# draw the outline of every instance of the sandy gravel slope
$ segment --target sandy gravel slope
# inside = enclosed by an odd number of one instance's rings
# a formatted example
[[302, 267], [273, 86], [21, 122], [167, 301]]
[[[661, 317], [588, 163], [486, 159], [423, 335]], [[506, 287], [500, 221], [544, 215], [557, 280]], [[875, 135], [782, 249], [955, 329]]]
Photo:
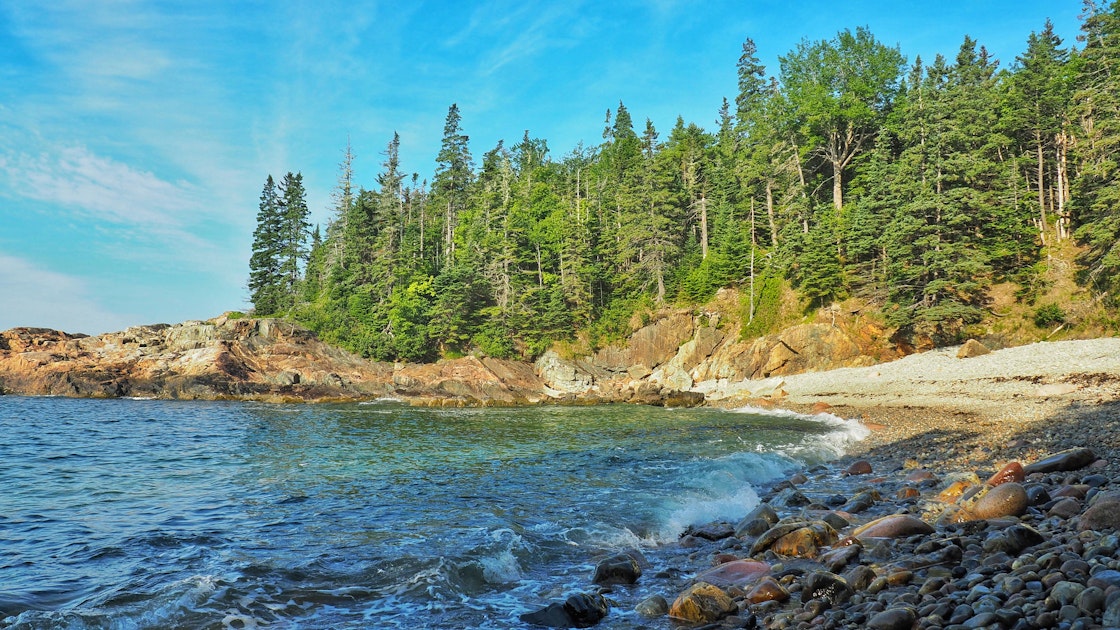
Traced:
[[1005, 349], [975, 358], [957, 359], [957, 347], [944, 348], [865, 368], [849, 368], [784, 377], [785, 404], [796, 407], [822, 401], [837, 407], [921, 407], [980, 414], [993, 419], [1052, 413], [1061, 406], [1103, 403], [1120, 400], [1120, 338], [1102, 338], [1090, 340], [1046, 342]]

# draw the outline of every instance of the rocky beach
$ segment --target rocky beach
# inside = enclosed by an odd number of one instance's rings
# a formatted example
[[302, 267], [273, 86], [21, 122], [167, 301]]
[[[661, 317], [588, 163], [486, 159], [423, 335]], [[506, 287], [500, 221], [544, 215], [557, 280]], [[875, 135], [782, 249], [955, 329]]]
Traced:
[[868, 367], [786, 376], [777, 397], [781, 406], [807, 413], [829, 413], [863, 423], [870, 431], [842, 460], [801, 472], [768, 486], [760, 504], [737, 522], [697, 523], [682, 535], [674, 561], [668, 567], [644, 567], [639, 553], [603, 559], [595, 576], [603, 587], [564, 604], [573, 626], [593, 617], [628, 587], [613, 584], [637, 579], [663, 582], [665, 595], [637, 603], [640, 613], [705, 628], [1064, 628], [1120, 628], [1120, 338], [1040, 344], [987, 353], [954, 346]]

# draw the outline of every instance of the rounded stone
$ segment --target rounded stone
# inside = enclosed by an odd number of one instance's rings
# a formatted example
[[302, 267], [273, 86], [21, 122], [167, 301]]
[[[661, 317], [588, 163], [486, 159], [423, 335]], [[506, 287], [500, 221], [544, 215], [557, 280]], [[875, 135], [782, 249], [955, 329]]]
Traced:
[[997, 486], [1009, 482], [1021, 482], [1026, 478], [1022, 466], [1019, 462], [1010, 462], [990, 477], [986, 483], [992, 486]]
[[914, 610], [910, 608], [892, 608], [875, 614], [866, 624], [866, 627], [876, 630], [906, 630], [912, 627], [916, 619], [916, 614]]
[[845, 471], [846, 474], [851, 475], [866, 475], [872, 473], [872, 467], [869, 461], [863, 460], [858, 460], [850, 465]]
[[976, 519], [990, 519], [1008, 516], [1018, 516], [1024, 513], [1029, 502], [1025, 488], [1017, 482], [1007, 482], [992, 488], [983, 494], [977, 495], [972, 503], [965, 507]]
[[675, 600], [669, 610], [669, 616], [674, 619], [694, 623], [712, 623], [725, 617], [738, 608], [725, 591], [711, 584], [700, 582], [690, 587]]
[[935, 531], [932, 526], [918, 518], [905, 514], [893, 514], [871, 521], [853, 531], [852, 536], [859, 538], [896, 538], [919, 534], [930, 534]]
[[656, 595], [643, 600], [635, 607], [635, 611], [643, 617], [652, 619], [664, 616], [669, 612], [669, 604], [663, 597]]

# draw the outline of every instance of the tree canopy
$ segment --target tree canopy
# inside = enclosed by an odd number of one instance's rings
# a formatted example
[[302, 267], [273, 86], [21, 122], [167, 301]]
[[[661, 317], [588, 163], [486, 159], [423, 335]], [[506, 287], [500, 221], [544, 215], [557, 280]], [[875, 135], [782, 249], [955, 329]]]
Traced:
[[1081, 49], [1065, 45], [1048, 22], [1024, 38], [1024, 52], [1008, 67], [1000, 68], [979, 42], [966, 37], [954, 55], [908, 61], [900, 49], [882, 44], [865, 28], [842, 31], [829, 40], [804, 40], [783, 57], [773, 76], [759, 61], [756, 43], [746, 38], [737, 65], [736, 93], [717, 104], [713, 129], [680, 119], [667, 132], [636, 120], [622, 101], [606, 112], [601, 143], [555, 155], [547, 141], [524, 130], [515, 144], [500, 142], [475, 162], [468, 141], [469, 113], [450, 105], [431, 183], [400, 164], [400, 136], [389, 138], [370, 190], [357, 185], [350, 145], [345, 148], [330, 223], [311, 231], [301, 175], [288, 173], [278, 185], [269, 175], [260, 197], [248, 287], [257, 313], [292, 315], [332, 341], [376, 359], [421, 361], [471, 352], [500, 357], [531, 357], [578, 334], [593, 346], [626, 333], [633, 313], [666, 305], [702, 304], [724, 286], [744, 291], [746, 334], [763, 332], [781, 279], [790, 282], [812, 308], [852, 295], [862, 297], [900, 330], [921, 331], [943, 342], [954, 341], [985, 314], [992, 285], [1002, 281], [1034, 285], [1046, 247], [1074, 238], [1084, 249], [1082, 281], [1102, 302], [1120, 306], [1120, 3], [1085, 2]]

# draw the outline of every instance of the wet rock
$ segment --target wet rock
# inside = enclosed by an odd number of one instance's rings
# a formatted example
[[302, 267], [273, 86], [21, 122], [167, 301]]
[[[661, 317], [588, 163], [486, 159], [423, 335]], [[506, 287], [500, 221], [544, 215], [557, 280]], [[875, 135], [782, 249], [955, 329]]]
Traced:
[[776, 580], [769, 576], [764, 577], [748, 591], [745, 597], [747, 601], [753, 604], [757, 604], [768, 601], [775, 601], [782, 602], [787, 601], [790, 597], [789, 591]]
[[983, 490], [961, 504], [961, 508], [969, 513], [971, 520], [1000, 518], [1006, 516], [1019, 516], [1026, 510], [1029, 500], [1025, 489], [1021, 484], [1014, 482], [1008, 482], [994, 487], [985, 486]]
[[818, 562], [830, 571], [834, 573], [838, 573], [854, 561], [859, 556], [861, 549], [860, 544], [854, 544], [846, 546], [835, 548], [823, 554], [818, 558]]
[[803, 521], [795, 521], [793, 522], [778, 523], [759, 536], [751, 547], [750, 555], [754, 556], [770, 548], [773, 543], [784, 536], [808, 524]]
[[937, 500], [943, 503], [956, 503], [966, 491], [975, 484], [967, 480], [957, 480], [952, 482], [937, 495]]
[[1098, 531], [1109, 529], [1120, 529], [1120, 493], [1109, 493], [1096, 496], [1089, 507], [1081, 516], [1079, 529], [1083, 531], [1087, 530]]
[[919, 534], [930, 534], [934, 532], [934, 528], [920, 519], [910, 515], [902, 514], [895, 514], [886, 516], [872, 521], [854, 530], [852, 536], [859, 538], [896, 538]]
[[872, 467], [869, 461], [864, 460], [860, 460], [851, 464], [844, 472], [846, 475], [866, 475], [872, 473]]
[[866, 627], [875, 630], [907, 630], [912, 627], [917, 617], [915, 610], [911, 608], [892, 608], [876, 614], [867, 622]]
[[1044, 542], [1045, 537], [1035, 529], [1025, 525], [1015, 525], [990, 534], [983, 544], [984, 551], [991, 553], [1004, 552], [1013, 556], [1030, 547]]
[[917, 488], [907, 486], [899, 489], [895, 494], [896, 499], [901, 501], [920, 498], [921, 494]]
[[641, 616], [649, 619], [658, 618], [666, 615], [669, 610], [669, 604], [663, 597], [656, 595], [643, 600], [635, 607], [635, 611]]
[[931, 471], [922, 469], [923, 470], [915, 470], [907, 474], [905, 481], [913, 483], [936, 482], [938, 478], [936, 474]]
[[811, 504], [811, 500], [798, 490], [790, 488], [784, 491], [775, 498], [774, 502], [779, 505], [793, 508], [806, 506]]
[[862, 591], [867, 589], [876, 578], [874, 570], [867, 566], [863, 565], [857, 565], [852, 567], [847, 571], [842, 576], [853, 591]]
[[853, 514], [857, 514], [866, 511], [875, 505], [881, 498], [878, 492], [873, 490], [867, 490], [859, 492], [855, 495], [845, 504], [841, 508], [842, 511]]
[[592, 580], [596, 584], [602, 585], [625, 584], [635, 584], [642, 574], [642, 570], [637, 560], [631, 554], [621, 553], [604, 559], [596, 566]]
[[1016, 482], [1021, 483], [1025, 478], [1023, 466], [1018, 462], [1012, 462], [1007, 464], [989, 478], [986, 483], [991, 486], [997, 486], [1009, 482]]
[[710, 541], [716, 541], [733, 536], [735, 532], [735, 528], [731, 524], [723, 522], [715, 522], [694, 528], [690, 527], [686, 532], [686, 534]]
[[543, 626], [561, 628], [587, 628], [599, 623], [609, 613], [609, 603], [599, 594], [577, 594], [571, 596], [562, 604], [554, 603], [541, 610], [521, 615], [519, 619], [526, 623]]
[[838, 536], [833, 528], [823, 521], [816, 521], [787, 534], [778, 539], [770, 546], [770, 550], [779, 555], [808, 558], [814, 558], [819, 555], [821, 547], [830, 545], [838, 540]]
[[769, 573], [771, 569], [769, 563], [751, 560], [737, 560], [728, 562], [706, 570], [698, 574], [695, 579], [699, 583], [701, 582], [724, 588], [736, 587], [747, 588]]
[[812, 573], [806, 578], [801, 594], [801, 600], [803, 604], [815, 599], [823, 600], [832, 606], [846, 602], [853, 595], [853, 590], [846, 580], [840, 576], [826, 571], [817, 571]]
[[1082, 447], [1065, 450], [1028, 465], [1024, 469], [1024, 474], [1061, 472], [1079, 470], [1096, 460], [1096, 456], [1091, 449]]
[[669, 616], [673, 619], [693, 623], [709, 623], [717, 621], [736, 611], [737, 607], [728, 594], [721, 589], [711, 584], [700, 582], [690, 587], [675, 600], [669, 610]]

